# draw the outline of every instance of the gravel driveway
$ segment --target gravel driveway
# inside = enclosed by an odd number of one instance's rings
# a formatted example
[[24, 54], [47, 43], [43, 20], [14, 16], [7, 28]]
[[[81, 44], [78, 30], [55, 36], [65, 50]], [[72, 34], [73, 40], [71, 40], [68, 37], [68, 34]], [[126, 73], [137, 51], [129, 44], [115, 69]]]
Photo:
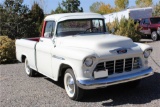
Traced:
[[160, 41], [156, 42], [147, 43], [152, 46], [153, 46], [154, 50], [150, 58], [149, 59], [149, 64], [151, 65], [155, 72], [155, 74], [149, 78], [143, 79], [139, 86], [136, 88], [131, 90], [126, 88], [122, 85], [111, 86], [107, 88], [94, 90], [86, 91], [84, 98], [81, 102], [78, 102], [70, 100], [66, 94], [62, 84], [59, 82], [55, 82], [46, 77], [42, 76], [34, 77], [36, 78], [31, 78], [26, 75], [24, 71], [24, 64], [19, 63], [17, 64], [0, 65], [0, 107], [97, 107], [106, 106], [135, 107], [159, 107], [160, 105]]

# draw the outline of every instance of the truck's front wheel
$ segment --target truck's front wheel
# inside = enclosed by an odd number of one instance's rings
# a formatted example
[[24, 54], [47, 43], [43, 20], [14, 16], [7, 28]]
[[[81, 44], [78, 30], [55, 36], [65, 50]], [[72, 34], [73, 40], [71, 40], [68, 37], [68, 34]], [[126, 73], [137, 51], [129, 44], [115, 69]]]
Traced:
[[160, 38], [159, 37], [156, 31], [153, 31], [151, 35], [151, 39], [154, 41], [156, 41]]
[[34, 77], [35, 75], [35, 71], [34, 70], [30, 68], [27, 57], [25, 60], [25, 70], [26, 74], [30, 77]]
[[83, 90], [76, 85], [76, 80], [72, 69], [68, 68], [70, 69], [68, 69], [65, 71], [64, 80], [64, 86], [67, 93], [70, 99], [75, 100], [80, 100], [82, 98], [83, 94]]

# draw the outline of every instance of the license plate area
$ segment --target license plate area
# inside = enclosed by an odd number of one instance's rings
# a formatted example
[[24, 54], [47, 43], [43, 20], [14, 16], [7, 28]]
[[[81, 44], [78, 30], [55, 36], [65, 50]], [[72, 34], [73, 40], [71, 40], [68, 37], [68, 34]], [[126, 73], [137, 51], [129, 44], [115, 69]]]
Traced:
[[107, 70], [94, 71], [94, 77], [95, 79], [107, 77], [108, 75], [108, 70], [106, 69]]

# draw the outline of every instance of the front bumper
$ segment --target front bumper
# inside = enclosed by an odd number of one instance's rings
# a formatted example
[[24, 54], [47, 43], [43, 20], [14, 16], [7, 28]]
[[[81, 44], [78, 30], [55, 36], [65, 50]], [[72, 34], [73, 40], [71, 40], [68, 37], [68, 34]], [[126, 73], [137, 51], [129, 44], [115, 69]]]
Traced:
[[109, 78], [98, 79], [92, 80], [77, 80], [77, 84], [80, 88], [85, 89], [93, 89], [106, 87], [108, 86], [117, 84], [122, 83], [128, 82], [144, 78], [150, 76], [154, 74], [153, 71], [153, 70], [151, 67], [145, 70], [143, 70], [139, 72], [134, 73], [121, 76]]

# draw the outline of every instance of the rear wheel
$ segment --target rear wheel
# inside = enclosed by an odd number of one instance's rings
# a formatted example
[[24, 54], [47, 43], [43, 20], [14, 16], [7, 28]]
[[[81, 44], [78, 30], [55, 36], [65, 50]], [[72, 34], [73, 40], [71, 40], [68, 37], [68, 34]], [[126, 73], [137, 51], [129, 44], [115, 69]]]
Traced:
[[83, 90], [77, 86], [75, 77], [72, 68], [71, 70], [70, 68], [66, 70], [64, 76], [64, 85], [66, 92], [70, 99], [75, 100], [80, 100], [83, 96]]
[[34, 77], [35, 75], [35, 71], [34, 70], [30, 68], [27, 57], [25, 60], [25, 70], [26, 74], [30, 77]]
[[156, 41], [160, 38], [159, 37], [156, 31], [153, 31], [151, 35], [151, 39], [154, 41]]

